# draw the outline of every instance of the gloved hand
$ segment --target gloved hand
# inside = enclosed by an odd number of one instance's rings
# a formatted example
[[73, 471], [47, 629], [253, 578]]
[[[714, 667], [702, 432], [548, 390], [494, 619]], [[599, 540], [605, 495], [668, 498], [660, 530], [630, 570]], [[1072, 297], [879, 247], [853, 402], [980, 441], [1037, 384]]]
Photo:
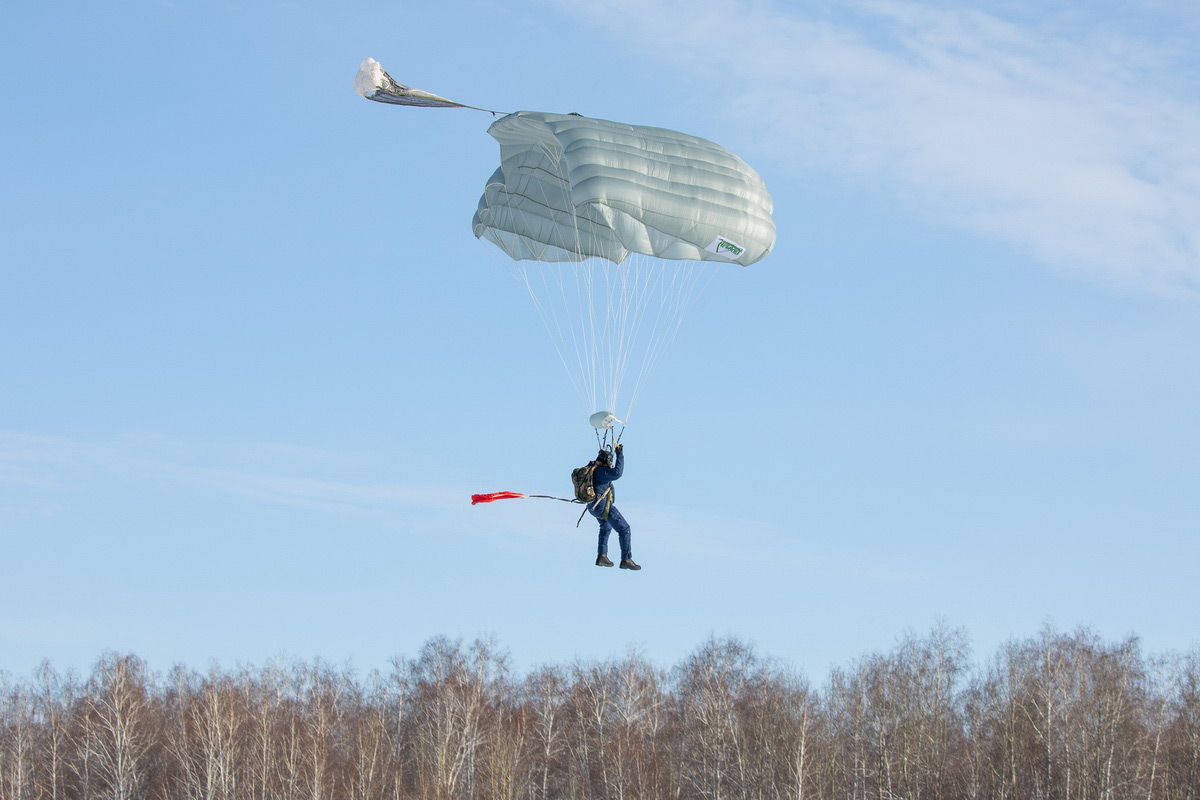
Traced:
[[615, 446], [615, 450], [622, 451], [623, 449], [623, 444], [619, 443], [618, 442]]

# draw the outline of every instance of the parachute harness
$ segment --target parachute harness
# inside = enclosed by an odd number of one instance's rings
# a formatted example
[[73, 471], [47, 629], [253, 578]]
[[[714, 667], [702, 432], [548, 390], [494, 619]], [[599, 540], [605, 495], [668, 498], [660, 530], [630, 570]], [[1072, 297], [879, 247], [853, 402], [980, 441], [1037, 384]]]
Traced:
[[[615, 450], [620, 441], [625, 429], [623, 424], [620, 431], [616, 432], [611, 428], [594, 428], [600, 450], [609, 454], [610, 461], [614, 456]], [[606, 520], [612, 507], [615, 496], [615, 491], [610, 483], [603, 495], [597, 497], [590, 507], [595, 510], [603, 500], [605, 509], [598, 519]], [[581, 512], [576, 528], [580, 523], [583, 515]]]

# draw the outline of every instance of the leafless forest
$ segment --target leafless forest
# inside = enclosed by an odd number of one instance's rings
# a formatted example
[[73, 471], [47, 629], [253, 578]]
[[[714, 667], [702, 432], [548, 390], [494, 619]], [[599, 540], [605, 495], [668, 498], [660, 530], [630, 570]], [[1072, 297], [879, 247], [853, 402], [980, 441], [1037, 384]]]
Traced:
[[516, 675], [495, 643], [432, 639], [415, 655], [364, 677], [320, 661], [202, 672], [181, 667], [156, 675], [135, 655], [105, 654], [84, 680], [44, 666], [27, 679], [0, 678], [0, 796], [5, 800], [48, 798], [310, 800], [388, 798], [431, 800], [776, 798], [873, 800], [939, 798], [1167, 799], [1200, 798], [1200, 652], [1147, 658], [1134, 638], [1110, 644], [1086, 629], [1069, 634], [1048, 629], [1029, 639], [1009, 642], [988, 658], [973, 659], [964, 632], [940, 627], [833, 671], [819, 688], [736, 639], [710, 639], [675, 666], [663, 669], [635, 653], [607, 661], [571, 663]]

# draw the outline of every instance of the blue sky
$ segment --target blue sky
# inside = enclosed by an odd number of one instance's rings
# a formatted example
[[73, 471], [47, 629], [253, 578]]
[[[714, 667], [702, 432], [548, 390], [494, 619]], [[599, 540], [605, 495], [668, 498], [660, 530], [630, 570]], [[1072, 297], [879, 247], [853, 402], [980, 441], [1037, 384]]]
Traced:
[[[137, 652], [157, 668], [317, 656], [369, 670], [437, 635], [495, 635], [520, 666], [618, 654], [631, 646], [670, 664], [711, 634], [740, 636], [814, 677], [940, 619], [969, 631], [979, 655], [1045, 625], [1089, 625], [1108, 638], [1136, 633], [1153, 652], [1197, 644], [1194, 566], [1200, 559], [1200, 102], [1199, 13], [1191, 3], [705, 1], [357, 3], [122, 0], [63, 7], [29, 3], [6, 8], [0, 19], [0, 220], [0, 669], [24, 675], [41, 660], [85, 670], [104, 649]], [[470, 215], [498, 156], [485, 113], [384, 107], [356, 96], [351, 79], [369, 55], [401, 81], [477, 106], [562, 111], [682, 130], [720, 142], [757, 168], [775, 197], [779, 241], [771, 257], [724, 280], [694, 308], [664, 367], [640, 398], [620, 494], [642, 573], [595, 569], [593, 531], [560, 503], [515, 501], [471, 508], [473, 491], [561, 492], [595, 440], [530, 302], [494, 247], [471, 236]]]

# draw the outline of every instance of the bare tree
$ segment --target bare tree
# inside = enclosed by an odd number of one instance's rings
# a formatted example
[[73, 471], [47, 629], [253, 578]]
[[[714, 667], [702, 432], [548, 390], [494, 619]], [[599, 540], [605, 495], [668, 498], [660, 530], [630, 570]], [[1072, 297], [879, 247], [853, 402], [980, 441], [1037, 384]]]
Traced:
[[960, 800], [1200, 800], [1200, 650], [1146, 660], [1135, 637], [1108, 643], [1086, 628], [1066, 635], [1047, 627], [1034, 637], [1008, 642], [978, 668], [970, 663], [965, 634], [938, 624], [927, 635], [904, 634], [889, 652], [867, 654], [846, 668], [834, 669], [822, 690], [737, 639], [710, 638], [668, 672], [634, 652], [607, 661], [543, 667], [516, 680], [494, 642], [430, 639], [413, 659], [396, 658], [389, 674], [371, 673], [365, 681], [318, 660], [200, 673], [178, 666], [163, 679], [131, 655], [105, 654], [85, 683], [58, 676], [44, 663], [30, 682], [0, 682], [0, 799], [5, 800], [478, 800], [833, 800]]
[[36, 729], [34, 718], [34, 703], [31, 694], [23, 685], [10, 683], [4, 676], [0, 674], [0, 796], [14, 800], [25, 800], [34, 796], [35, 786], [34, 774]]
[[88, 793], [102, 786], [105, 795], [113, 800], [133, 800], [142, 796], [149, 787], [149, 756], [156, 744], [154, 710], [149, 701], [145, 663], [131, 655], [109, 654], [101, 658], [94, 671], [81, 706], [82, 737], [77, 738], [78, 758], [83, 762], [78, 768], [84, 775]]
[[664, 724], [666, 700], [663, 689], [664, 677], [636, 651], [631, 651], [621, 660], [605, 665], [600, 676], [612, 689], [606, 695], [607, 707], [604, 711], [609, 721], [612, 758], [612, 796], [617, 800], [634, 800], [645, 797], [655, 797], [661, 789], [658, 773], [659, 760], [655, 756], [655, 742]]
[[186, 796], [214, 800], [234, 800], [249, 784], [244, 765], [248, 762], [250, 713], [245, 704], [245, 695], [239, 691], [231, 677], [213, 669], [205, 677], [178, 667], [172, 672], [168, 703], [167, 748], [177, 765], [179, 780], [187, 787]]
[[482, 724], [489, 700], [488, 693], [500, 677], [507, 674], [507, 662], [491, 642], [477, 639], [466, 652], [460, 642], [437, 636], [425, 645], [415, 661], [411, 663], [418, 787], [422, 795], [433, 800], [451, 800], [458, 797], [474, 800], [478, 751], [483, 739]]
[[532, 778], [536, 781], [532, 795], [535, 800], [549, 800], [553, 792], [557, 794], [557, 786], [552, 784], [551, 779], [563, 770], [561, 755], [565, 748], [564, 723], [562, 710], [567, 701], [566, 680], [561, 669], [554, 667], [542, 667], [526, 679], [524, 687], [524, 703], [530, 720], [534, 745]]
[[1180, 658], [1171, 692], [1171, 718], [1167, 735], [1168, 764], [1167, 797], [1195, 800], [1200, 796], [1200, 651], [1193, 650]]
[[59, 798], [67, 795], [68, 779], [67, 761], [72, 750], [70, 720], [71, 710], [77, 703], [79, 691], [78, 683], [70, 675], [62, 677], [55, 673], [48, 661], [43, 661], [34, 673], [34, 697], [35, 715], [40, 729], [38, 740], [39, 758], [36, 798]]
[[351, 688], [354, 693], [352, 709], [346, 722], [349, 754], [348, 758], [346, 796], [351, 800], [379, 800], [391, 796], [400, 797], [401, 753], [399, 742], [399, 725], [403, 718], [403, 687], [391, 683], [377, 672], [373, 672], [365, 689]]
[[612, 689], [604, 677], [604, 670], [600, 665], [577, 662], [573, 668], [568, 701], [565, 708], [568, 722], [567, 745], [569, 756], [567, 795], [573, 798], [609, 797], [611, 784], [609, 772], [611, 746], [607, 710], [609, 704], [608, 693]]
[[676, 671], [676, 690], [680, 698], [676, 718], [681, 730], [684, 747], [684, 778], [698, 797], [714, 800], [747, 796], [749, 753], [742, 717], [743, 700], [753, 679], [762, 667], [752, 647], [736, 639], [710, 638], [687, 658]]

